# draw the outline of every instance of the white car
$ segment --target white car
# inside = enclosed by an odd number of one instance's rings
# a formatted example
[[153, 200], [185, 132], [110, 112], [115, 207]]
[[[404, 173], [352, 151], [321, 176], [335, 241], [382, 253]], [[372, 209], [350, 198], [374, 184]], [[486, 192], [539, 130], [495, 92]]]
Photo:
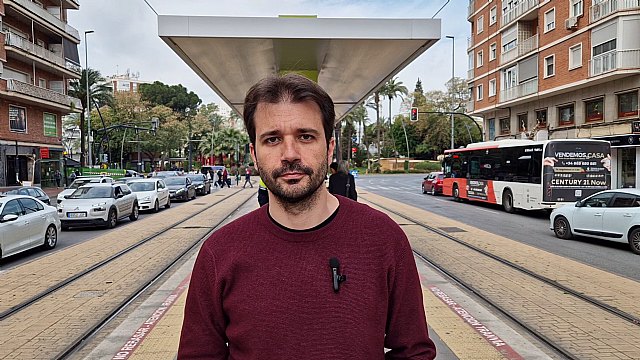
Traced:
[[632, 251], [640, 255], [640, 189], [618, 189], [602, 191], [573, 204], [566, 205], [553, 211], [550, 217], [550, 227], [558, 238], [569, 239], [577, 235], [625, 243], [629, 244]]
[[64, 200], [64, 196], [70, 195], [78, 188], [86, 184], [103, 183], [113, 183], [114, 179], [110, 177], [106, 176], [82, 176], [76, 178], [70, 185], [57, 195], [56, 203], [59, 204]]
[[37, 247], [41, 247], [45, 249], [52, 249], [56, 246], [61, 226], [60, 220], [56, 214], [56, 208], [45, 204], [39, 200], [29, 196], [19, 195], [0, 195], [0, 259], [27, 250]]
[[159, 178], [149, 178], [147, 179], [136, 179], [128, 180], [126, 183], [137, 197], [140, 210], [153, 210], [153, 212], [158, 212], [161, 205], [168, 209], [171, 205], [171, 202], [169, 194], [169, 190], [163, 180]]
[[137, 220], [139, 215], [139, 209], [137, 197], [126, 184], [113, 183], [111, 184], [92, 184], [82, 186], [70, 195], [65, 196], [65, 200], [58, 205], [58, 215], [60, 219], [62, 230], [66, 230], [70, 227], [100, 225], [112, 228], [116, 226], [118, 220], [127, 216], [132, 221]]

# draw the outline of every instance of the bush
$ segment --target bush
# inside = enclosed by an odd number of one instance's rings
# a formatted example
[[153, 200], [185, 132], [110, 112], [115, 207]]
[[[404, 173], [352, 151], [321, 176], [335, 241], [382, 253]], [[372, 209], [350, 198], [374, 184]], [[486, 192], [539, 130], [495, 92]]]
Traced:
[[417, 163], [415, 166], [415, 170], [422, 172], [439, 171], [441, 170], [441, 163], [437, 161], [423, 161], [425, 162]]

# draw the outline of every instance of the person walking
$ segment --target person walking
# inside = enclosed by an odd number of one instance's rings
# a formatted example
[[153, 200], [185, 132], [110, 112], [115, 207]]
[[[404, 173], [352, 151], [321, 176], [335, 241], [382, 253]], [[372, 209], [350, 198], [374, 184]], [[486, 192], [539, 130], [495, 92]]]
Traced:
[[299, 75], [290, 74], [265, 78], [250, 88], [245, 98], [243, 117], [249, 136], [251, 157], [269, 191], [269, 204], [251, 212], [217, 230], [202, 245], [193, 269], [184, 310], [184, 318], [177, 359], [416, 359], [433, 360], [436, 354], [435, 345], [429, 337], [417, 268], [408, 239], [398, 224], [387, 215], [366, 205], [330, 194], [323, 184], [336, 142], [332, 136], [335, 122], [334, 103], [327, 93], [316, 83]]
[[62, 185], [61, 184], [62, 175], [59, 169], [56, 169], [54, 174], [54, 178], [56, 183], [56, 185], [58, 188]]
[[252, 189], [253, 187], [251, 180], [251, 171], [249, 167], [247, 165], [245, 172], [245, 182], [243, 186], [244, 189], [248, 182], [248, 184], [249, 184]]
[[218, 170], [217, 173], [217, 183], [219, 184], [220, 188], [224, 188], [223, 187], [222, 170]]
[[348, 168], [345, 161], [341, 161], [340, 163], [335, 162], [331, 163], [330, 168], [332, 174], [329, 178], [329, 185], [328, 190], [331, 194], [343, 196], [353, 200], [357, 202], [357, 194], [354, 176], [348, 172]]

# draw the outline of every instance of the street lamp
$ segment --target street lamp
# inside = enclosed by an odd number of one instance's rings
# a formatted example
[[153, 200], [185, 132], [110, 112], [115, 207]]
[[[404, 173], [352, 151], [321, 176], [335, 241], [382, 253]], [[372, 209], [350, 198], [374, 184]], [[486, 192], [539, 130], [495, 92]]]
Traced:
[[86, 82], [87, 104], [87, 118], [88, 140], [88, 147], [89, 167], [93, 167], [92, 150], [91, 123], [90, 114], [90, 99], [89, 76], [88, 57], [88, 53], [87, 34], [94, 33], [94, 30], [88, 30], [84, 32], [85, 48], [85, 69], [86, 67], [85, 74]]
[[454, 94], [453, 90], [455, 73], [455, 37], [453, 36], [446, 36], [446, 38], [448, 38], [452, 39], [452, 67], [451, 88], [452, 96], [451, 102], [451, 106], [452, 108], [450, 109], [452, 113], [450, 114], [451, 130], [451, 149], [454, 149], [454, 121], [453, 106]]
[[191, 110], [188, 106], [185, 110], [186, 117], [188, 124], [188, 155], [188, 166], [187, 171], [191, 173], [192, 163], [192, 143], [191, 145], [192, 139], [191, 141], [192, 133], [192, 126], [189, 112]]

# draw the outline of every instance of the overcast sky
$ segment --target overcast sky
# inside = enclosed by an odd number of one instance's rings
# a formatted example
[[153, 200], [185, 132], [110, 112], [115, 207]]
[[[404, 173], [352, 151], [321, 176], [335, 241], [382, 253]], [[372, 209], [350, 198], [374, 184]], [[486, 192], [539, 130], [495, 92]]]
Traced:
[[[158, 36], [156, 15], [143, 0], [80, 0], [80, 11], [69, 11], [69, 23], [80, 32], [82, 40], [79, 49], [81, 64], [85, 67], [85, 54], [84, 31], [92, 29], [96, 32], [87, 35], [89, 67], [99, 70], [103, 76], [122, 74], [128, 70], [133, 74], [139, 73], [141, 81], [160, 81], [167, 84], [181, 84], [198, 95], [206, 103], [224, 103]], [[276, 17], [282, 14], [316, 15], [323, 18], [341, 17], [358, 18], [430, 18], [445, 4], [446, 0], [407, 0], [401, 1], [361, 0], [147, 0], [159, 15], [259, 16]], [[418, 77], [422, 80], [425, 91], [433, 89], [444, 89], [444, 83], [451, 78], [451, 40], [445, 38], [446, 34], [455, 36], [455, 76], [466, 78], [467, 69], [466, 40], [469, 35], [470, 24], [466, 21], [468, 0], [451, 0], [437, 17], [442, 19], [442, 39], [396, 76], [412, 92]], [[392, 106], [393, 115], [398, 112], [399, 102]], [[386, 107], [382, 114], [388, 114]]]

